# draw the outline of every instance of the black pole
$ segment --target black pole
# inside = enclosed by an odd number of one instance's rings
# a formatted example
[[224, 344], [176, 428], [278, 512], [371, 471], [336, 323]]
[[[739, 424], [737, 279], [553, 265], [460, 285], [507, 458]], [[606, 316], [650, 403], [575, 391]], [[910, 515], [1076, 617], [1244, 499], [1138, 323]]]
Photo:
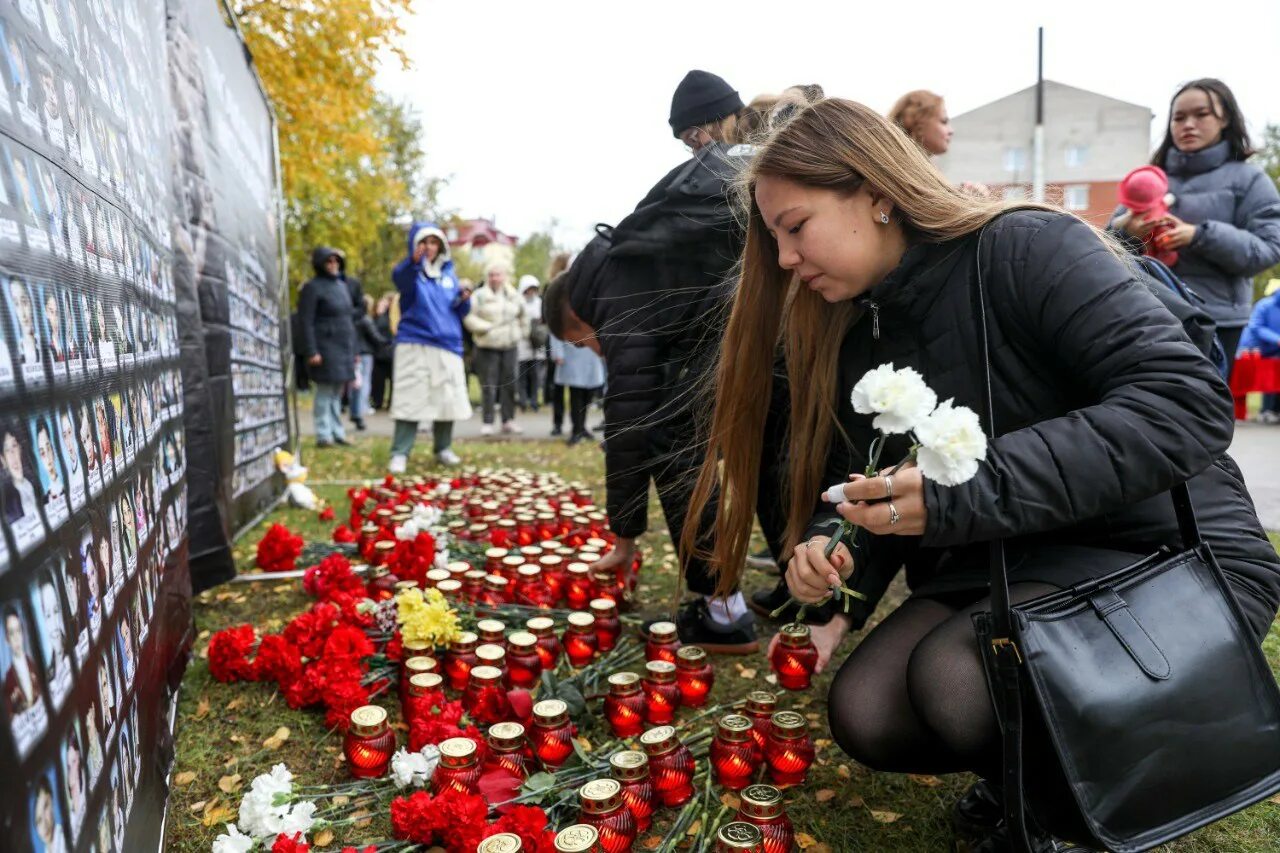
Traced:
[[1043, 124], [1043, 69], [1044, 47], [1044, 36], [1043, 27], [1038, 27], [1038, 49], [1037, 72], [1036, 99], [1036, 108], [1035, 121], [1037, 125]]

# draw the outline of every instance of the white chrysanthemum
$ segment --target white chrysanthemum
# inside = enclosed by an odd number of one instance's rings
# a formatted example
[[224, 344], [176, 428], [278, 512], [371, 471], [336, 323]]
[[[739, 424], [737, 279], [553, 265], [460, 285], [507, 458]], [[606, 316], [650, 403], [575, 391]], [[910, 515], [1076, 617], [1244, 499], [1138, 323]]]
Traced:
[[872, 426], [886, 434], [897, 434], [910, 432], [931, 412], [937, 403], [937, 395], [928, 386], [918, 372], [911, 368], [896, 370], [890, 362], [867, 372], [855, 386], [851, 395], [851, 402], [855, 411], [864, 414], [877, 414]]
[[314, 813], [317, 807], [315, 801], [303, 801], [295, 804], [282, 815], [278, 827], [273, 831], [277, 834], [282, 833], [288, 836], [292, 836], [298, 833], [305, 835], [309, 833], [314, 823]]
[[423, 787], [430, 780], [439, 761], [439, 751], [434, 745], [427, 745], [419, 752], [409, 752], [402, 747], [393, 756], [391, 762], [391, 777], [396, 787], [400, 789], [410, 786]]
[[254, 838], [241, 833], [235, 824], [226, 824], [227, 833], [221, 834], [214, 840], [211, 849], [212, 853], [247, 853], [255, 844]]
[[956, 486], [969, 480], [978, 472], [978, 462], [986, 458], [987, 439], [977, 414], [965, 406], [954, 407], [948, 399], [915, 428], [915, 434], [920, 444], [917, 460], [923, 476], [943, 486]]

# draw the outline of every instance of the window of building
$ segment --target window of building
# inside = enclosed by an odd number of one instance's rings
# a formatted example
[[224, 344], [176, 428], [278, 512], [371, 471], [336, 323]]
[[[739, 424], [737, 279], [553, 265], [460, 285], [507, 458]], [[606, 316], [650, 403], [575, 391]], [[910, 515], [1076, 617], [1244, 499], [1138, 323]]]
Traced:
[[1067, 210], [1076, 211], [1085, 210], [1089, 208], [1089, 185], [1085, 184], [1078, 185], [1069, 185], [1064, 188], [1064, 205]]
[[1069, 168], [1075, 168], [1085, 165], [1088, 159], [1089, 149], [1087, 145], [1068, 145], [1065, 150], [1065, 165]]
[[1023, 172], [1026, 167], [1026, 162], [1025, 149], [1021, 147], [1010, 147], [1005, 149], [1004, 158], [1004, 169], [1009, 172], [1016, 173]]
[[1028, 198], [1028, 193], [1026, 187], [1014, 184], [1005, 186], [1002, 191], [1002, 196], [1005, 201], [1020, 201]]

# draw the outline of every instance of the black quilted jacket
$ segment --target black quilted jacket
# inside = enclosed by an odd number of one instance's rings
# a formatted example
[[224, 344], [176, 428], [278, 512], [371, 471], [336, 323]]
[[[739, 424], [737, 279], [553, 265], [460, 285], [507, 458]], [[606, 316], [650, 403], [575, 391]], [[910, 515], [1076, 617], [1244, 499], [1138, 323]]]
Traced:
[[[1232, 400], [1213, 364], [1190, 342], [1182, 325], [1126, 264], [1112, 256], [1087, 226], [1067, 215], [1017, 210], [989, 224], [981, 243], [997, 436], [975, 478], [951, 489], [926, 481], [927, 530], [922, 537], [869, 537], [866, 564], [855, 581], [871, 598], [855, 620], [861, 622], [904, 562], [912, 585], [937, 579], [947, 566], [985, 565], [985, 541], [1003, 536], [1011, 546], [1060, 542], [1143, 553], [1179, 541], [1168, 488], [1188, 478], [1199, 522], [1254, 627], [1264, 634], [1280, 601], [1280, 562], [1261, 528], [1238, 467], [1226, 453], [1233, 434]], [[848, 438], [829, 449], [824, 487], [862, 469], [874, 433], [869, 417], [853, 413], [848, 390], [867, 370], [884, 363], [917, 368], [942, 400], [952, 398], [985, 416], [977, 306], [973, 297], [978, 236], [910, 248], [899, 268], [867, 295], [863, 316], [849, 329], [840, 348], [839, 419]], [[905, 442], [890, 440], [881, 464], [892, 465], [906, 452]], [[811, 534], [834, 516], [818, 505]]]

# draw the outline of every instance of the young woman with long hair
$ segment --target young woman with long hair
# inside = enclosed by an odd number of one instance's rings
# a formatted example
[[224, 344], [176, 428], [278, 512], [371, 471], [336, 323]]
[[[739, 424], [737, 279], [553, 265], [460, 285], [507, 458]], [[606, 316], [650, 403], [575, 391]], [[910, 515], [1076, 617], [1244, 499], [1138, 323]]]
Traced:
[[[970, 615], [988, 608], [988, 541], [1003, 537], [1009, 558], [1010, 595], [1016, 603], [1105, 574], [1180, 538], [1168, 489], [1188, 480], [1202, 527], [1256, 636], [1266, 635], [1280, 600], [1280, 561], [1264, 535], [1238, 469], [1226, 452], [1232, 433], [1231, 398], [1216, 369], [1108, 239], [1071, 214], [971, 196], [952, 186], [902, 130], [864, 105], [829, 98], [804, 108], [772, 133], [751, 161], [742, 183], [747, 230], [741, 275], [717, 367], [708, 452], [689, 506], [690, 519], [715, 505], [714, 536], [701, 540], [687, 523], [681, 552], [702, 546], [722, 590], [738, 581], [759, 490], [786, 489], [788, 586], [798, 601], [818, 602], [843, 578], [870, 599], [858, 612], [813, 630], [824, 665], [855, 620], [863, 620], [903, 565], [913, 594], [868, 634], [839, 667], [828, 702], [832, 735], [847, 753], [872, 769], [919, 773], [971, 772], [998, 779], [1002, 747]], [[917, 369], [938, 397], [986, 414], [981, 323], [988, 329], [995, 436], [975, 477], [955, 487], [940, 487], [909, 465], [892, 476], [860, 477], [875, 432], [870, 416], [854, 413], [849, 390], [868, 370], [887, 363]], [[791, 396], [787, 472], [784, 483], [759, 481], [761, 446], [776, 343], [784, 351]], [[1055, 835], [1080, 836], [1081, 825], [1055, 758], [1036, 755], [1037, 815]], [[993, 835], [979, 849], [1002, 850], [997, 823], [999, 790], [979, 784], [960, 810]], [[862, 526], [857, 562], [842, 544], [829, 562], [822, 553], [838, 516]], [[893, 464], [909, 451], [906, 436], [890, 436], [882, 458]], [[830, 483], [844, 483], [845, 501], [833, 508], [817, 498]], [[973, 289], [980, 264], [986, 298], [981, 313]]]

